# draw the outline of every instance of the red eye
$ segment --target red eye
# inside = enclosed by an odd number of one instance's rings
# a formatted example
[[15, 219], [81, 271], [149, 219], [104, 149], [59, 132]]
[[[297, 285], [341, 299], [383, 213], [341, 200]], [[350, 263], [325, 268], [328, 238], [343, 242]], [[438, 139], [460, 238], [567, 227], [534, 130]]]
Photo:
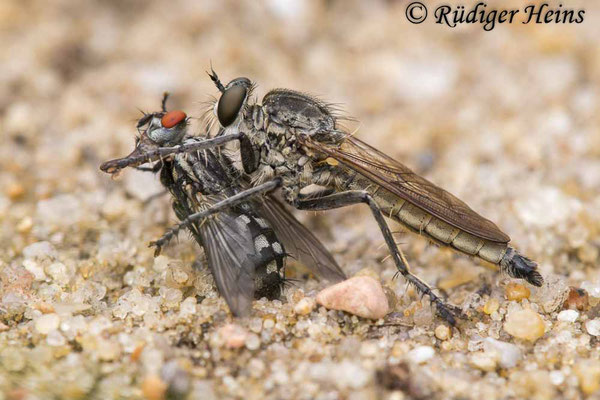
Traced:
[[171, 128], [178, 124], [184, 120], [185, 120], [187, 116], [184, 112], [180, 110], [175, 110], [177, 111], [171, 111], [166, 113], [161, 119], [161, 123], [163, 127], [167, 128]]

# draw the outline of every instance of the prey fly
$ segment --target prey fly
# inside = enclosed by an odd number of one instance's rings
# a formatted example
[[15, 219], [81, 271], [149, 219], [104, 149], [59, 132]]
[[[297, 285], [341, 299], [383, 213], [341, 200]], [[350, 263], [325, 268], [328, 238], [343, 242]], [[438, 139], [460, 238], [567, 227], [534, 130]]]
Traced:
[[[162, 157], [151, 168], [139, 167], [137, 163], [129, 164], [137, 168], [159, 172], [161, 184], [172, 194], [174, 214], [182, 221], [195, 240], [204, 248], [209, 266], [220, 293], [226, 300], [233, 314], [239, 316], [247, 315], [250, 311], [252, 298], [266, 297], [272, 299], [279, 298], [285, 280], [284, 265], [286, 256], [290, 254], [298, 258], [317, 275], [331, 281], [342, 281], [345, 277], [333, 258], [316, 238], [287, 211], [267, 190], [262, 197], [249, 198], [242, 202], [231, 201], [245, 188], [243, 178], [223, 152], [205, 149]], [[115, 172], [114, 166], [129, 158], [134, 158], [165, 146], [188, 145], [201, 142], [207, 138], [191, 136], [187, 133], [188, 117], [183, 111], [166, 111], [166, 94], [162, 104], [162, 111], [145, 114], [138, 122], [137, 127], [141, 134], [132, 153], [126, 158], [108, 161], [100, 167], [105, 172]], [[160, 252], [161, 246], [157, 245], [155, 255]]]

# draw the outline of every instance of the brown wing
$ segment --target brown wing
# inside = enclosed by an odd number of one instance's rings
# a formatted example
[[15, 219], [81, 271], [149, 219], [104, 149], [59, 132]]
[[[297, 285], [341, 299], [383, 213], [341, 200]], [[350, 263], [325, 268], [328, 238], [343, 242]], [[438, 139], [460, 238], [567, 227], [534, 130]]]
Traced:
[[367, 144], [347, 134], [341, 145], [331, 145], [316, 141], [306, 136], [302, 137], [301, 142], [308, 147], [327, 154], [341, 163], [403, 199], [420, 208], [455, 227], [481, 238], [496, 242], [506, 243], [510, 241], [509, 237], [498, 228], [494, 223], [478, 214], [462, 201], [453, 195], [418, 175], [402, 164]]

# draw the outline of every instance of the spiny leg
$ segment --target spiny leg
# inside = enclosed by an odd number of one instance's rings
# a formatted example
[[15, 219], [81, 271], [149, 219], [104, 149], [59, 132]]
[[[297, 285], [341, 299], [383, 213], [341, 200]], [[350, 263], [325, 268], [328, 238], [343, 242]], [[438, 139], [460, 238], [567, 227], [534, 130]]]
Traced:
[[169, 147], [161, 147], [146, 151], [139, 154], [133, 154], [123, 158], [111, 160], [103, 163], [100, 168], [103, 172], [110, 173], [115, 173], [124, 168], [150, 162], [172, 154], [185, 153], [221, 146], [231, 141], [240, 139], [243, 135], [242, 133], [234, 133], [200, 141]]
[[156, 255], [160, 254], [160, 249], [169, 242], [172, 238], [178, 234], [180, 230], [189, 226], [193, 223], [223, 210], [234, 206], [242, 202], [247, 201], [250, 197], [264, 194], [278, 188], [281, 184], [281, 180], [278, 178], [264, 183], [238, 193], [214, 204], [205, 210], [189, 215], [178, 224], [166, 231], [166, 233], [159, 239], [150, 243], [150, 247], [156, 247], [155, 254]]
[[457, 307], [447, 304], [433, 292], [433, 290], [424, 282], [410, 272], [408, 265], [402, 254], [396, 244], [379, 206], [367, 191], [347, 191], [340, 193], [334, 194], [314, 199], [304, 200], [300, 199], [296, 200], [294, 204], [298, 209], [318, 211], [338, 208], [360, 203], [365, 203], [369, 205], [373, 215], [379, 226], [390, 252], [399, 271], [409, 283], [414, 285], [421, 294], [429, 296], [432, 303], [435, 303], [438, 314], [449, 323], [453, 326], [457, 323], [453, 314], [459, 313]]

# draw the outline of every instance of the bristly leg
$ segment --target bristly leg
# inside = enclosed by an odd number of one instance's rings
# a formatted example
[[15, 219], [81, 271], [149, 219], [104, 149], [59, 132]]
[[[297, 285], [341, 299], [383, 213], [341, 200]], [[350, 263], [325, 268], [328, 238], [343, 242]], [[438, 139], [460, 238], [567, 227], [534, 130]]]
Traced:
[[520, 279], [524, 279], [531, 284], [538, 287], [542, 285], [544, 281], [542, 276], [537, 270], [537, 263], [519, 254], [516, 250], [509, 246], [504, 256], [500, 262], [501, 271], [507, 273], [509, 276]]
[[379, 206], [369, 193], [364, 191], [349, 191], [328, 195], [320, 198], [305, 200], [299, 199], [295, 203], [296, 208], [303, 210], [311, 210], [318, 211], [338, 208], [354, 204], [365, 203], [369, 206], [375, 219], [379, 226], [389, 250], [399, 271], [407, 281], [415, 287], [418, 292], [429, 297], [431, 302], [435, 304], [438, 314], [452, 326], [456, 325], [456, 316], [460, 316], [461, 313], [458, 308], [452, 305], [445, 303], [441, 298], [437, 296], [429, 286], [419, 278], [411, 273], [407, 263], [396, 244], [392, 234], [384, 218]]
[[163, 236], [157, 240], [150, 243], [149, 247], [156, 247], [155, 252], [155, 256], [159, 255], [162, 247], [169, 243], [172, 238], [178, 235], [180, 230], [188, 227], [195, 222], [202, 220], [223, 210], [234, 206], [242, 202], [247, 201], [250, 197], [262, 195], [276, 189], [281, 186], [281, 179], [277, 178], [272, 180], [238, 193], [214, 204], [210, 207], [203, 211], [192, 214], [183, 219], [180, 223], [167, 230]]

